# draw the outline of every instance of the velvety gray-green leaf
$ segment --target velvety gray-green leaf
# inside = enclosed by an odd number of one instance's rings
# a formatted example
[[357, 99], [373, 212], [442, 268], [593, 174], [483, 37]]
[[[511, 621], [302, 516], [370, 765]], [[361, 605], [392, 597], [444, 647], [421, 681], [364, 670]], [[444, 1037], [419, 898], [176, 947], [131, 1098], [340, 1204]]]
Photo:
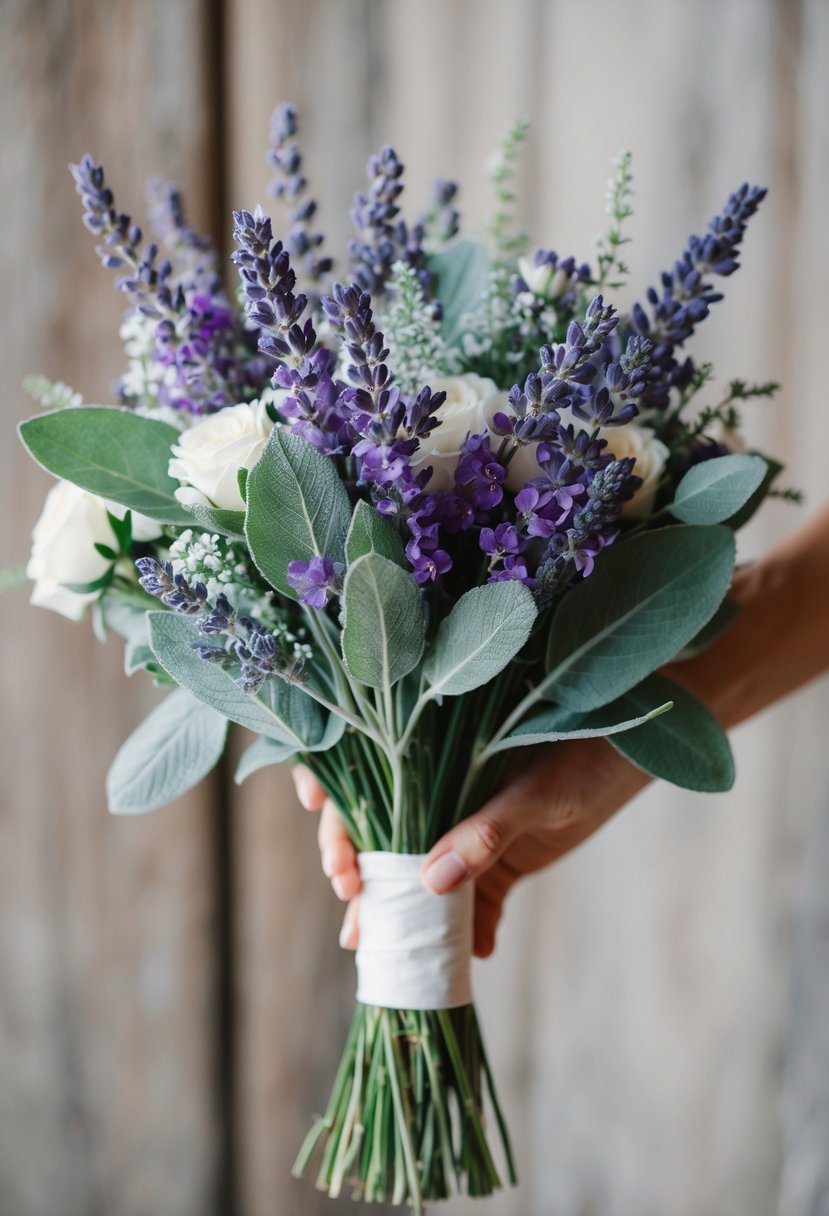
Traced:
[[486, 250], [481, 243], [470, 238], [461, 238], [448, 248], [429, 257], [429, 269], [437, 276], [438, 284], [437, 293], [443, 305], [442, 327], [444, 336], [450, 344], [457, 342], [463, 333], [463, 318], [477, 309], [483, 300], [489, 283], [490, 263]]
[[146, 812], [171, 802], [198, 783], [217, 763], [223, 751], [227, 729], [227, 719], [181, 689], [175, 689], [142, 723], [119, 750], [108, 773], [106, 787], [109, 810], [117, 814]]
[[725, 598], [714, 615], [698, 634], [687, 643], [677, 657], [681, 660], [691, 658], [707, 649], [723, 635], [727, 632], [740, 614], [741, 610], [740, 606], [733, 600]]
[[342, 649], [347, 669], [355, 679], [372, 687], [390, 687], [415, 667], [422, 655], [425, 635], [425, 623], [421, 594], [413, 577], [390, 560], [374, 552], [359, 558], [348, 570], [343, 587], [343, 614]]
[[490, 754], [518, 747], [576, 738], [603, 737], [632, 730], [671, 710], [673, 703], [669, 700], [661, 704], [629, 717], [620, 717], [618, 712], [608, 712], [604, 709], [582, 714], [557, 705], [544, 710], [524, 722], [498, 743], [487, 750]]
[[689, 524], [717, 524], [728, 520], [748, 502], [762, 483], [767, 471], [767, 464], [759, 455], [731, 454], [704, 461], [691, 467], [679, 483], [673, 502], [668, 509], [673, 516]]
[[184, 508], [203, 529], [236, 539], [244, 537], [245, 512], [237, 510], [222, 509], [203, 504], [189, 504]]
[[168, 424], [124, 410], [101, 407], [79, 407], [37, 416], [21, 424], [19, 429], [22, 440], [36, 461], [50, 472], [104, 498], [109, 499], [160, 522], [184, 526], [191, 524], [191, 517], [173, 496], [179, 484], [167, 473], [172, 448], [180, 433]]
[[547, 675], [539, 686], [540, 694], [572, 709], [587, 711], [609, 703], [673, 657], [709, 622], [729, 588], [734, 562], [734, 535], [728, 527], [683, 525], [638, 534], [601, 553], [594, 572], [566, 595], [552, 621], [547, 652]]
[[662, 675], [654, 674], [616, 703], [617, 711], [627, 713], [640, 712], [643, 706], [668, 697], [675, 703], [671, 713], [647, 723], [637, 730], [611, 739], [613, 746], [639, 768], [652, 775], [687, 789], [704, 792], [720, 792], [731, 788], [735, 774], [734, 762], [727, 735], [712, 713], [689, 692]]
[[756, 453], [766, 464], [766, 470], [762, 482], [744, 505], [732, 516], [726, 520], [729, 527], [736, 531], [744, 526], [753, 516], [765, 500], [784, 466], [779, 462], [760, 453]]
[[261, 737], [245, 749], [239, 760], [234, 777], [235, 783], [240, 785], [254, 772], [264, 767], [281, 764], [297, 753], [298, 749], [289, 744], [281, 743], [267, 737]]
[[321, 715], [315, 702], [299, 688], [277, 680], [268, 681], [259, 695], [254, 696], [243, 691], [228, 673], [217, 665], [200, 659], [190, 646], [191, 641], [201, 638], [194, 621], [171, 612], [149, 613], [151, 646], [161, 666], [180, 685], [186, 688], [198, 699], [233, 721], [257, 733], [302, 750], [321, 736]]
[[345, 539], [351, 516], [348, 495], [332, 460], [318, 452], [305, 440], [278, 426], [273, 429], [259, 460], [248, 475], [245, 532], [254, 561], [262, 574], [275, 588], [291, 598], [298, 598], [287, 581], [287, 565], [294, 560], [308, 561], [315, 556], [326, 556], [339, 563], [345, 562]]
[[405, 569], [406, 562], [403, 544], [397, 531], [379, 515], [371, 505], [363, 500], [359, 500], [355, 508], [346, 540], [346, 556], [348, 564], [352, 565], [361, 557], [369, 553], [377, 553]]
[[424, 675], [431, 688], [432, 697], [460, 695], [487, 683], [497, 675], [521, 649], [529, 637], [536, 615], [535, 603], [528, 589], [516, 581], [505, 581], [476, 588], [464, 594], [441, 623], [434, 643], [424, 665]]

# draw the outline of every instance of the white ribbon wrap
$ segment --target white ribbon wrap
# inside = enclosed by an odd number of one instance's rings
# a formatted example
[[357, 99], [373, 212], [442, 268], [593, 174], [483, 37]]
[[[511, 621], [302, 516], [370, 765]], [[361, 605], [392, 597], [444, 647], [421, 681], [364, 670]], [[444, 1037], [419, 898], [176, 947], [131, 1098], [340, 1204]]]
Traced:
[[377, 852], [363, 852], [358, 857], [362, 884], [359, 943], [356, 955], [358, 977], [357, 1000], [365, 1004], [406, 1010], [445, 1009], [466, 1005], [472, 1002], [470, 972], [473, 938], [474, 884], [469, 882], [447, 895], [437, 896], [423, 888], [420, 876], [425, 856]]

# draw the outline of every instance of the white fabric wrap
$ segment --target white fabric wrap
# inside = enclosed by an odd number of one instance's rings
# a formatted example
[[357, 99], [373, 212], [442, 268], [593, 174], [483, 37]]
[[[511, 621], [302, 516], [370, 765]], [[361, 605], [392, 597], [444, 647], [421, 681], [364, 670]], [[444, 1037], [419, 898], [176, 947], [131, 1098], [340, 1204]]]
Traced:
[[377, 852], [363, 852], [358, 856], [362, 885], [359, 919], [360, 929], [356, 960], [358, 976], [357, 1000], [365, 1004], [405, 1010], [446, 1009], [465, 1005], [472, 1002], [470, 972], [473, 938], [474, 883], [467, 883], [457, 890], [441, 897], [424, 889], [420, 876], [425, 856]]

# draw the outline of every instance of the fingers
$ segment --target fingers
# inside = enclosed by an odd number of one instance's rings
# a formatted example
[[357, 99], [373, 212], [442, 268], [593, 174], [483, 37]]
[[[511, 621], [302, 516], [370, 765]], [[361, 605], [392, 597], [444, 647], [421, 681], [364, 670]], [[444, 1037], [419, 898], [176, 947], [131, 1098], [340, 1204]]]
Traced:
[[330, 880], [335, 894], [342, 900], [351, 900], [361, 890], [361, 881], [357, 861], [357, 853], [348, 835], [342, 819], [332, 801], [325, 799], [319, 820], [318, 837], [323, 872]]
[[325, 792], [320, 784], [308, 768], [302, 765], [297, 765], [291, 770], [296, 789], [297, 797], [301, 805], [308, 811], [320, 811], [326, 799]]
[[346, 911], [339, 937], [339, 944], [343, 949], [356, 950], [359, 940], [359, 911], [360, 899], [358, 895], [350, 901]]
[[436, 894], [444, 894], [455, 889], [470, 878], [476, 878], [489, 870], [526, 825], [528, 816], [524, 801], [517, 789], [512, 787], [496, 797], [481, 810], [458, 825], [443, 837], [427, 856], [422, 872], [424, 886]]

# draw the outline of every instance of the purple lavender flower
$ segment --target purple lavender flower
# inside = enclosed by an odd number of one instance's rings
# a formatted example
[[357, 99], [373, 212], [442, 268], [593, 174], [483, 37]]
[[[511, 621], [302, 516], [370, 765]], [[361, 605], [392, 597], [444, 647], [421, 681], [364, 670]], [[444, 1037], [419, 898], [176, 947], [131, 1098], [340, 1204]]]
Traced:
[[324, 609], [329, 600], [337, 591], [338, 576], [335, 563], [327, 557], [313, 557], [307, 562], [296, 560], [289, 563], [287, 569], [287, 581], [298, 594], [301, 604], [318, 609]]
[[176, 574], [170, 561], [160, 562], [149, 555], [137, 559], [135, 564], [140, 574], [139, 583], [147, 593], [158, 598], [168, 607], [181, 614], [193, 615], [204, 611], [207, 598], [207, 590], [203, 583], [197, 582], [191, 586], [182, 573]]
[[374, 295], [382, 294], [395, 262], [402, 261], [414, 269], [427, 298], [432, 286], [432, 276], [428, 270], [423, 245], [426, 229], [423, 222], [408, 226], [400, 214], [398, 199], [403, 190], [402, 176], [404, 168], [393, 148], [386, 146], [368, 160], [367, 171], [369, 183], [368, 191], [355, 194], [350, 214], [357, 235], [348, 244], [354, 278], [358, 286]]
[[324, 240], [323, 234], [311, 227], [317, 208], [316, 202], [306, 196], [307, 181], [302, 172], [302, 154], [297, 139], [298, 124], [295, 106], [284, 102], [273, 111], [270, 124], [271, 147], [267, 159], [277, 172], [269, 191], [288, 205], [291, 228], [286, 239], [286, 246], [293, 258], [302, 258], [307, 281], [318, 284], [326, 279], [333, 267], [333, 260], [327, 256], [319, 256], [318, 251]]
[[486, 512], [497, 506], [502, 502], [504, 495], [503, 483], [506, 476], [506, 470], [491, 451], [489, 435], [471, 434], [464, 443], [455, 473], [455, 480], [458, 493], [468, 498], [479, 511]]
[[643, 401], [654, 408], [663, 408], [668, 404], [670, 389], [686, 387], [693, 375], [694, 365], [689, 358], [680, 365], [674, 353], [692, 334], [697, 324], [707, 316], [711, 305], [724, 297], [705, 276], [710, 275], [729, 276], [739, 267], [738, 253], [749, 219], [755, 214], [766, 194], [766, 189], [744, 183], [728, 200], [722, 212], [712, 219], [704, 236], [692, 235], [682, 255], [671, 270], [663, 273], [661, 279], [661, 293], [652, 287], [647, 292], [648, 309], [637, 303], [633, 306], [631, 318], [636, 331], [654, 341], [653, 369]]

